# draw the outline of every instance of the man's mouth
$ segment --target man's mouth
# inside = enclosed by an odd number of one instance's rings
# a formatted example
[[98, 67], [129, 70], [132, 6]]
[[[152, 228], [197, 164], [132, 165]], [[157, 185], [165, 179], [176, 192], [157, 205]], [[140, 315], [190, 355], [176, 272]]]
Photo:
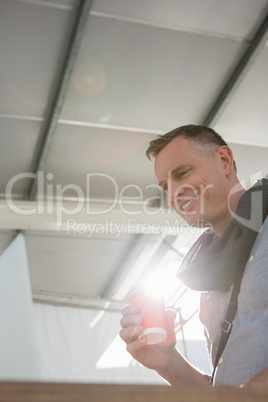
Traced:
[[198, 192], [197, 194], [181, 206], [181, 210], [185, 211], [197, 198], [198, 196]]

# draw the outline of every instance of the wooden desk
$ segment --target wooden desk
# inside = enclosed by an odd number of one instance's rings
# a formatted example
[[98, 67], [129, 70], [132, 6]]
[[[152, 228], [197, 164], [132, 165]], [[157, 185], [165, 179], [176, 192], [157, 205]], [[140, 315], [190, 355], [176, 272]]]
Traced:
[[258, 401], [263, 402], [268, 402], [268, 388], [263, 388], [259, 387], [249, 388], [217, 387], [213, 388], [201, 387], [180, 387], [158, 386], [122, 385], [91, 384], [49, 383], [36, 383], [0, 382], [0, 402], [83, 402], [87, 401], [94, 402], [219, 402], [254, 402]]

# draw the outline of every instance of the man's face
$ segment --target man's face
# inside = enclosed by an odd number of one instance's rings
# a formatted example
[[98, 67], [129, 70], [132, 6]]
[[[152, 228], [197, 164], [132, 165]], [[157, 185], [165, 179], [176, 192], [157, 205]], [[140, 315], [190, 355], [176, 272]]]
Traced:
[[167, 194], [168, 202], [171, 207], [175, 209], [180, 216], [191, 225], [196, 225], [200, 227], [211, 225], [217, 225], [226, 220], [226, 216], [228, 208], [228, 188], [226, 184], [226, 176], [224, 168], [224, 158], [221, 157], [220, 152], [216, 151], [215, 156], [211, 157], [206, 156], [200, 152], [201, 146], [188, 140], [183, 136], [178, 136], [165, 146], [156, 157], [154, 167], [157, 180], [159, 184]]

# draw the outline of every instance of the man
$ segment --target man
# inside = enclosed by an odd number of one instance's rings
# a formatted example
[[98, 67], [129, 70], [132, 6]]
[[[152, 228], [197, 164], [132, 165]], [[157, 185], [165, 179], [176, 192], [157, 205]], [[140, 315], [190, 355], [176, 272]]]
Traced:
[[[268, 209], [268, 190], [267, 180], [263, 180], [251, 189], [247, 191], [242, 187], [237, 177], [235, 164], [232, 152], [220, 135], [208, 127], [188, 125], [178, 128], [152, 141], [146, 153], [149, 159], [154, 158], [154, 171], [159, 184], [167, 194], [168, 203], [190, 225], [207, 228], [186, 256], [178, 273], [180, 280], [192, 289], [201, 291], [200, 318], [205, 327], [208, 349], [212, 365], [216, 365], [212, 381], [210, 377], [192, 366], [176, 349], [174, 328], [175, 312], [166, 311], [168, 339], [159, 345], [147, 345], [144, 338], [138, 339], [143, 330], [141, 317], [136, 306], [126, 306], [122, 312], [120, 337], [127, 343], [126, 349], [133, 357], [145, 366], [155, 370], [171, 385], [186, 383], [222, 385], [268, 384], [268, 349], [267, 344], [268, 322], [268, 256], [267, 247], [268, 225], [267, 213]], [[230, 305], [234, 319], [229, 319], [226, 313]], [[227, 335], [226, 346], [221, 338]], [[223, 350], [219, 350], [219, 344]]]

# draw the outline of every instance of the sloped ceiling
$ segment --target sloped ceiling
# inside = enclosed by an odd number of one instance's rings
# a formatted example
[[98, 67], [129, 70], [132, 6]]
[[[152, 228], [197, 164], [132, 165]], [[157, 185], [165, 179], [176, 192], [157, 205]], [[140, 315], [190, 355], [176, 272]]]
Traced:
[[[267, 0], [246, 1], [242, 0], [101, 0], [88, 1], [67, 0], [1, 0], [0, 5], [0, 125], [1, 129], [0, 166], [1, 170], [0, 241], [2, 251], [20, 230], [26, 236], [33, 292], [37, 294], [90, 299], [123, 299], [157, 257], [160, 262], [171, 249], [176, 265], [197, 235], [178, 230], [182, 222], [162, 205], [155, 203], [153, 197], [161, 197], [153, 173], [152, 164], [144, 157], [148, 142], [157, 135], [184, 124], [208, 124], [217, 130], [232, 147], [238, 167], [239, 177], [247, 186], [258, 177], [267, 175], [268, 135], [268, 94]], [[165, 234], [166, 217], [178, 232]], [[134, 263], [142, 256], [139, 267]]]

